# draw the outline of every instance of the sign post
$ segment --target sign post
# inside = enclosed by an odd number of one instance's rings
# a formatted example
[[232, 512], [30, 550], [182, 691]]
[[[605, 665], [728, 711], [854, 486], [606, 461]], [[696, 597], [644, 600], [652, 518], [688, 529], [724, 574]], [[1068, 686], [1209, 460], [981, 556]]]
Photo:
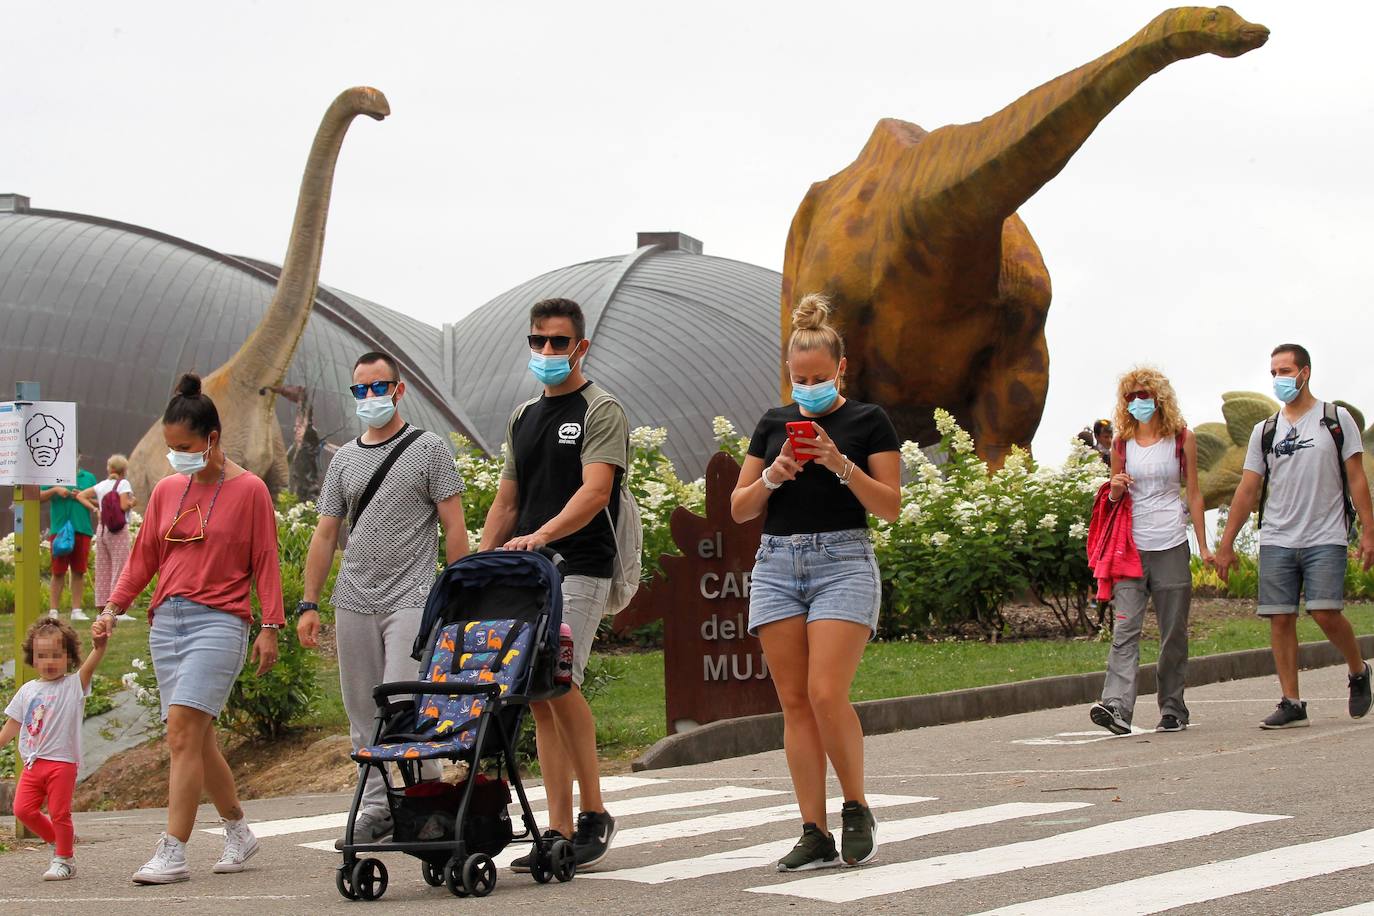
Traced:
[[740, 465], [723, 451], [712, 458], [706, 470], [706, 517], [701, 517], [680, 506], [669, 519], [673, 539], [684, 555], [662, 557], [663, 571], [642, 587], [630, 605], [613, 619], [613, 630], [623, 633], [661, 618], [664, 626], [665, 701], [668, 733], [677, 733], [714, 720], [778, 711], [779, 705], [759, 640], [747, 633], [750, 581], [763, 526], [762, 516], [742, 525], [734, 522], [730, 514], [730, 497], [740, 473]]

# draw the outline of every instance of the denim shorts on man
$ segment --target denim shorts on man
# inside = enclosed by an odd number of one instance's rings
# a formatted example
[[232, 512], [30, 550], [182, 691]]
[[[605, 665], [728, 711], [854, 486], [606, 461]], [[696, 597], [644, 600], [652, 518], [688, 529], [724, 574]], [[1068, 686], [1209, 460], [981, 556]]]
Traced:
[[819, 620], [843, 620], [867, 626], [872, 637], [876, 632], [881, 594], [880, 575], [867, 529], [853, 529], [813, 534], [766, 535], [762, 537], [751, 579], [748, 633], [756, 636], [762, 626], [794, 616], [804, 615], [807, 623]]
[[1344, 605], [1344, 581], [1347, 564], [1347, 548], [1343, 543], [1294, 548], [1260, 544], [1259, 555], [1258, 615], [1297, 614], [1301, 594], [1308, 612], [1319, 610], [1341, 610]]
[[149, 638], [150, 652], [158, 684], [162, 719], [166, 721], [171, 704], [190, 707], [218, 717], [243, 666], [248, 648], [249, 624], [237, 615], [173, 596], [154, 609]]

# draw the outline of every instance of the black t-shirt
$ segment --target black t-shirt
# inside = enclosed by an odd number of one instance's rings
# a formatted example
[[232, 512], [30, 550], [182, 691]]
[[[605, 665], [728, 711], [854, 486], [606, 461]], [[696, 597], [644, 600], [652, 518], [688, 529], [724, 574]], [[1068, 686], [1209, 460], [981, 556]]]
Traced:
[[[837, 475], [813, 461], [807, 461], [794, 480], [786, 482], [770, 495], [764, 529], [765, 534], [780, 536], [868, 528], [867, 511], [848, 487], [841, 484]], [[869, 455], [899, 450], [897, 433], [885, 411], [879, 406], [846, 399], [841, 407], [822, 417], [814, 418], [804, 417], [796, 404], [770, 409], [759, 422], [750, 441], [748, 454], [764, 459], [766, 468], [777, 457], [786, 441], [786, 423], [809, 419], [822, 428], [835, 442], [839, 450], [867, 474]]]
[[[616, 546], [610, 519], [618, 514], [621, 482], [628, 463], [628, 425], [622, 406], [590, 381], [579, 390], [555, 397], [542, 396], [517, 410], [508, 426], [506, 460], [502, 477], [516, 481], [518, 488], [517, 536], [531, 534], [560, 513], [583, 483], [583, 465], [594, 463], [612, 464], [616, 467], [609, 511], [598, 513], [584, 528], [548, 545], [567, 561], [566, 574], [609, 578], [613, 574]], [[598, 406], [589, 416], [590, 407], [600, 399]]]

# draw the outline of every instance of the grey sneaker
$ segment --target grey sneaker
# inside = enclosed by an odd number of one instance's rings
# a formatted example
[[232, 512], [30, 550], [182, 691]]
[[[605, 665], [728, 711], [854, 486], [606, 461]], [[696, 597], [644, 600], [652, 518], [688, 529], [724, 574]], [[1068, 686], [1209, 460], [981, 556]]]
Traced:
[[1131, 726], [1122, 716], [1115, 706], [1110, 705], [1099, 702], [1090, 708], [1090, 718], [1092, 722], [1116, 735], [1125, 735], [1131, 733]]
[[1155, 729], [1157, 733], [1179, 732], [1184, 730], [1188, 727], [1187, 723], [1180, 720], [1175, 716], [1171, 714], [1164, 714]]
[[1298, 727], [1306, 727], [1310, 724], [1307, 714], [1305, 700], [1295, 704], [1285, 697], [1277, 705], [1275, 710], [1261, 722], [1260, 729], [1280, 729]]
[[832, 867], [836, 867], [842, 864], [832, 836], [821, 831], [815, 823], [804, 823], [802, 836], [792, 850], [777, 863], [776, 867], [779, 872], [793, 872]]
[[1371, 709], [1371, 665], [1366, 661], [1362, 675], [1349, 675], [1349, 713], [1351, 717], [1357, 719], [1362, 717]]
[[[393, 833], [394, 823], [390, 812], [384, 809], [366, 809], [359, 812], [355, 820], [354, 839], [355, 844], [376, 843]], [[340, 837], [335, 843], [336, 850], [342, 850], [344, 845], [344, 837]]]
[[877, 847], [876, 830], [876, 821], [870, 809], [856, 801], [845, 801], [842, 807], [841, 815], [843, 826], [841, 846], [841, 856], [847, 866], [861, 865], [871, 861], [876, 855]]

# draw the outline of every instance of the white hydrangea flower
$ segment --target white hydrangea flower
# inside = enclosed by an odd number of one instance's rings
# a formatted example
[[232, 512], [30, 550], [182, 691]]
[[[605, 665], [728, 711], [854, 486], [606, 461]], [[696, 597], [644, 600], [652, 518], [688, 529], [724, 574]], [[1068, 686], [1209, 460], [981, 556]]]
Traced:
[[133, 689], [136, 685], [137, 674], [134, 672], [126, 672], [121, 678], [121, 683], [125, 689]]
[[1069, 530], [1069, 536], [1074, 539], [1082, 539], [1086, 537], [1088, 532], [1088, 527], [1082, 521], [1073, 523]]
[[130, 661], [131, 666], [139, 671], [146, 670], [147, 664], [142, 657], [133, 657]]
[[1027, 528], [1025, 520], [1017, 518], [1012, 522], [1009, 529], [1012, 534], [1017, 536], [1022, 535], [1026, 532]]
[[1013, 447], [1007, 456], [1004, 462], [1003, 469], [1011, 472], [1019, 472], [1027, 470], [1027, 453], [1019, 447]]
[[908, 440], [900, 445], [900, 454], [903, 465], [909, 470], [914, 470], [922, 465], [929, 464], [929, 459], [918, 443]]
[[951, 539], [948, 533], [942, 531], [938, 531], [930, 535], [930, 543], [937, 547], [943, 547]]
[[920, 466], [919, 473], [922, 480], [928, 483], [933, 483], [942, 480], [942, 475], [939, 467], [928, 462]]
[[1057, 515], [1053, 513], [1046, 513], [1037, 524], [1037, 528], [1049, 530], [1055, 527], [1058, 523]]
[[975, 532], [975, 527], [971, 524], [967, 523], [961, 526], [961, 531], [966, 536], [972, 536]]
[[873, 529], [872, 536], [872, 543], [875, 548], [882, 548], [887, 546], [890, 541], [890, 532], [886, 525]]
[[952, 414], [942, 408], [937, 408], [934, 412], [934, 418], [937, 430], [942, 437], [949, 435], [957, 428], [957, 424]]
[[974, 442], [970, 434], [961, 428], [956, 428], [952, 442], [952, 449], [959, 454], [968, 454], [973, 452], [975, 448]]
[[712, 421], [712, 429], [714, 438], [719, 442], [721, 442], [736, 435], [736, 430], [732, 422], [727, 418], [723, 416], [715, 416]]
[[990, 534], [997, 534], [999, 527], [997, 521], [988, 521], [984, 526], [985, 533]]
[[653, 427], [643, 426], [635, 428], [630, 434], [630, 443], [633, 448], [648, 450], [654, 450], [662, 447], [667, 440], [668, 435], [666, 427]]
[[902, 507], [900, 511], [899, 518], [903, 523], [913, 524], [919, 521], [921, 517], [921, 509], [918, 503], [914, 501], [908, 501]]

